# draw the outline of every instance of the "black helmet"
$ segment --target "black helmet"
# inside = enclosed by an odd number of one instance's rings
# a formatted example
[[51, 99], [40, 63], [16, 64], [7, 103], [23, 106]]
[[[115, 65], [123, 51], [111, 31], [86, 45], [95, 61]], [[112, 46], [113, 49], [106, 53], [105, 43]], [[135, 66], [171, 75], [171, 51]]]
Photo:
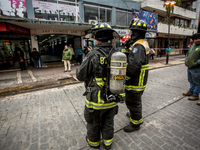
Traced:
[[111, 26], [107, 23], [103, 22], [98, 24], [93, 28], [91, 30], [92, 35], [94, 35], [94, 38], [99, 41], [107, 42], [109, 40], [113, 39], [115, 37], [119, 36], [117, 32], [111, 28]]
[[149, 26], [146, 21], [139, 19], [136, 19], [132, 20], [130, 25], [129, 28], [131, 30], [141, 30], [147, 32], [147, 30], [149, 27]]

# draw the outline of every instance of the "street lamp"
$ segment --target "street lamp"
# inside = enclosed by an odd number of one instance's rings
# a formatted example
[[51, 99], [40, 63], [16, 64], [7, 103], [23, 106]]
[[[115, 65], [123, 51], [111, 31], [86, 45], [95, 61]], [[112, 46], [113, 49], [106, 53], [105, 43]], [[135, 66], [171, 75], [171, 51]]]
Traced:
[[168, 64], [169, 54], [170, 40], [170, 7], [174, 5], [175, 4], [177, 3], [174, 1], [167, 1], [166, 0], [165, 5], [169, 5], [169, 17], [168, 30], [168, 51], [166, 51], [166, 64]]

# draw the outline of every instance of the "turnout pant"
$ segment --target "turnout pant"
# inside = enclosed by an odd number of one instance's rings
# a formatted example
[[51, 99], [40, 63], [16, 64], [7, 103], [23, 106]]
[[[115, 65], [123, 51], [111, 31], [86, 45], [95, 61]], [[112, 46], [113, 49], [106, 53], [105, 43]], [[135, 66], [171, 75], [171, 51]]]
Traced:
[[129, 108], [130, 114], [131, 115], [130, 122], [134, 125], [139, 125], [143, 123], [142, 114], [142, 101], [141, 96], [142, 98], [143, 91], [138, 92], [134, 91], [130, 91], [126, 90], [126, 96], [125, 100], [128, 110]]
[[84, 115], [85, 119], [87, 123], [87, 138], [88, 144], [94, 147], [98, 147], [100, 145], [100, 141], [101, 135], [102, 133], [102, 138], [104, 143], [106, 146], [110, 146], [112, 143], [114, 136], [114, 117], [118, 112], [118, 106], [112, 108], [103, 110], [95, 110], [92, 112], [89, 111], [87, 107], [85, 108]]

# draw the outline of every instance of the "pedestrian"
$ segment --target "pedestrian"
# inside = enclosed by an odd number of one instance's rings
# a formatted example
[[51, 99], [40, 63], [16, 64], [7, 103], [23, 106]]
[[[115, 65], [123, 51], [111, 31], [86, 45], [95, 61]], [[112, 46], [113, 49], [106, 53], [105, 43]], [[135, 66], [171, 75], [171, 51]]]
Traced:
[[115, 36], [112, 34], [118, 35], [115, 30], [113, 30], [109, 24], [105, 23], [100, 23], [91, 29], [92, 34], [91, 34], [94, 39], [95, 37], [95, 45], [92, 50], [92, 51], [87, 54], [80, 67], [76, 68], [76, 76], [78, 80], [85, 82], [86, 91], [84, 94], [86, 97], [85, 101], [85, 105], [84, 116], [87, 123], [87, 133], [86, 140], [90, 147], [96, 148], [100, 148], [100, 142], [101, 136], [103, 140], [102, 142], [105, 149], [110, 149], [113, 141], [114, 135], [114, 117], [118, 112], [118, 107], [117, 100], [110, 100], [105, 91], [108, 90], [108, 86], [104, 86], [108, 83], [106, 80], [107, 74], [104, 73], [107, 71], [107, 60], [108, 60], [106, 56], [112, 53], [112, 43], [107, 41], [112, 40]]
[[162, 57], [163, 49], [162, 45], [160, 49], [159, 48], [159, 53], [160, 57]]
[[77, 50], [78, 55], [77, 60], [77, 61], [79, 64], [80, 65], [82, 61], [83, 50], [82, 49], [80, 45], [79, 48]]
[[154, 59], [154, 55], [155, 53], [154, 49], [150, 49], [150, 59], [154, 60], [152, 59]]
[[71, 68], [70, 61], [72, 58], [72, 54], [70, 50], [66, 44], [64, 47], [64, 49], [62, 54], [62, 58], [64, 62], [65, 71], [63, 72], [68, 72], [66, 71], [71, 72]]
[[26, 67], [25, 63], [24, 52], [20, 49], [22, 48], [16, 47], [15, 48], [15, 55], [17, 62], [18, 60], [19, 66], [20, 64], [21, 71], [26, 70], [27, 70]]
[[69, 43], [69, 47], [68, 47], [70, 50], [72, 54], [71, 64], [73, 67], [73, 64], [74, 66], [73, 61], [75, 61], [75, 55], [74, 50], [71, 43], [70, 45]]
[[143, 20], [139, 19], [135, 19], [137, 20], [132, 20], [130, 25], [129, 28], [131, 31], [131, 39], [126, 42], [126, 46], [129, 48], [127, 60], [128, 62], [126, 73], [126, 95], [125, 99], [126, 105], [129, 111], [125, 114], [130, 120], [130, 124], [124, 127], [124, 131], [127, 132], [132, 132], [140, 129], [140, 125], [143, 123], [142, 112], [142, 95], [145, 89], [147, 82], [149, 66], [149, 57], [150, 49], [147, 40], [145, 39], [145, 35], [147, 31], [148, 24]]
[[[185, 60], [185, 64], [188, 68], [188, 80], [190, 84], [190, 87], [188, 92], [182, 94], [185, 96], [191, 96], [187, 99], [192, 101], [199, 100], [200, 86], [200, 33], [195, 33], [192, 38], [195, 44], [191, 47], [188, 53], [188, 55], [186, 59]], [[198, 102], [197, 105], [200, 105], [200, 102]]]
[[33, 47], [33, 52], [31, 54], [32, 58], [34, 62], [35, 68], [39, 68], [39, 64], [40, 54], [35, 47], [34, 49]]

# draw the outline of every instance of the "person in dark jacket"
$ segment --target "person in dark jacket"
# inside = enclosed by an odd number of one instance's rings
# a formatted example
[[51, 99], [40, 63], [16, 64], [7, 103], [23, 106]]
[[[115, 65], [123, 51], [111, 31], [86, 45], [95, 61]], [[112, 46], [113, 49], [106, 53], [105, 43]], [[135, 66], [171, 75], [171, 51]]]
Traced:
[[21, 70], [21, 71], [26, 70], [27, 70], [26, 67], [25, 63], [24, 52], [20, 49], [22, 48], [16, 47], [15, 48], [15, 58], [18, 62], [20, 66]]
[[32, 58], [34, 61], [35, 68], [39, 68], [39, 64], [40, 54], [41, 53], [37, 52], [36, 48], [33, 48], [33, 52], [31, 54]]
[[[190, 87], [188, 92], [182, 94], [185, 96], [191, 96], [187, 99], [192, 101], [199, 100], [200, 86], [200, 33], [195, 33], [192, 38], [195, 44], [191, 47], [189, 51], [186, 59], [185, 60], [185, 64], [188, 68], [188, 80], [190, 84]], [[199, 105], [200, 105], [200, 102], [196, 103]]]
[[145, 38], [145, 34], [147, 30], [148, 25], [145, 21], [139, 19], [135, 20], [132, 20], [131, 25], [130, 23], [129, 29], [132, 31], [131, 38], [125, 42], [126, 47], [130, 50], [126, 51], [127, 59], [128, 63], [126, 73], [126, 95], [125, 100], [127, 107], [130, 111], [126, 114], [130, 119], [130, 124], [124, 127], [124, 131], [127, 132], [132, 132], [140, 129], [140, 125], [143, 123], [142, 112], [142, 100], [141, 98], [144, 91], [147, 83], [149, 64], [149, 55], [150, 49], [147, 41]]
[[86, 90], [84, 94], [86, 96], [85, 101], [85, 105], [84, 116], [87, 123], [87, 133], [86, 140], [89, 145], [94, 148], [100, 148], [100, 143], [101, 135], [102, 133], [103, 145], [105, 149], [110, 149], [114, 138], [114, 117], [118, 112], [118, 106], [117, 101], [112, 101], [107, 99], [106, 94], [106, 83], [107, 83], [106, 79], [107, 75], [106, 71], [107, 63], [107, 55], [112, 52], [112, 42], [108, 43], [108, 41], [113, 39], [118, 34], [111, 28], [109, 24], [105, 23], [100, 23], [93, 28], [92, 29], [92, 35], [95, 39], [96, 46], [87, 54], [80, 67], [77, 68], [76, 72], [76, 76], [78, 80], [85, 82]]

